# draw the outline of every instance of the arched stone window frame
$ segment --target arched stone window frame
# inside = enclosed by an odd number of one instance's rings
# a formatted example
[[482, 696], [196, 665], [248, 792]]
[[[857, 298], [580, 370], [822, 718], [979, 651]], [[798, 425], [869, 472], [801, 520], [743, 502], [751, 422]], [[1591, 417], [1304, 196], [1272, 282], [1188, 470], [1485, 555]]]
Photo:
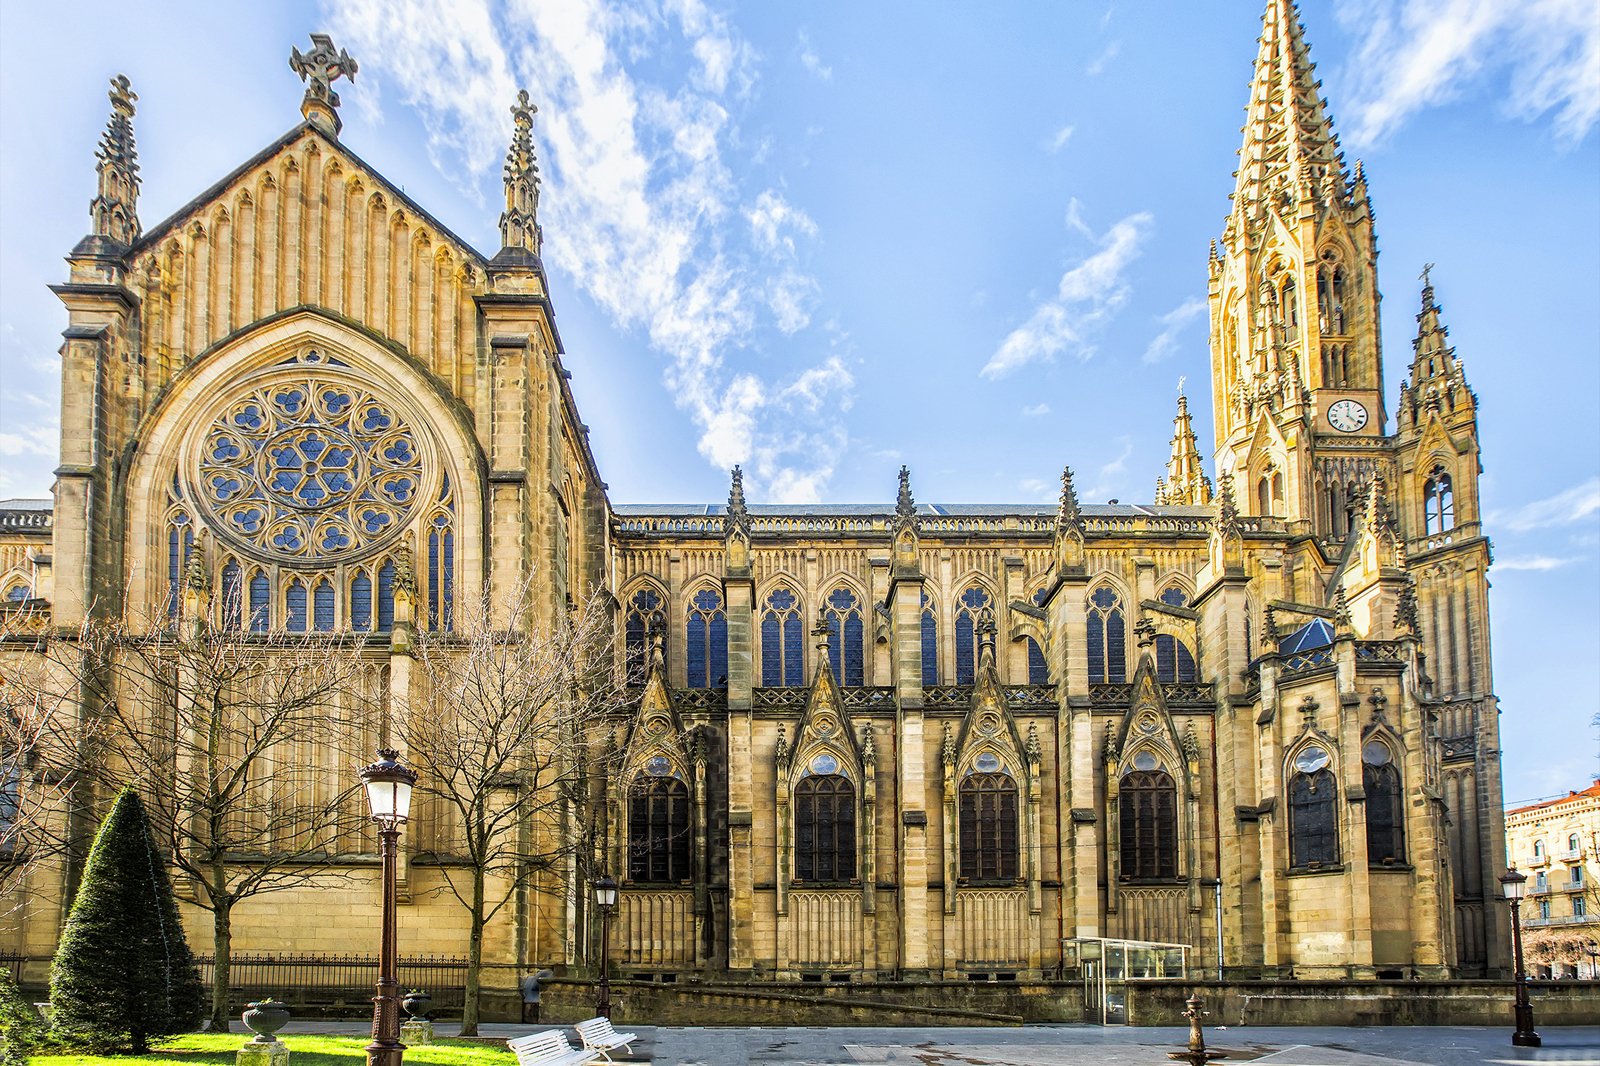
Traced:
[[[799, 687], [805, 684], [805, 649], [808, 626], [805, 599], [800, 591], [805, 586], [790, 574], [780, 573], [765, 584], [757, 597], [755, 626], [759, 669], [757, 675], [762, 687]], [[793, 605], [779, 610], [773, 607], [770, 602], [775, 593], [782, 591], [793, 597]], [[769, 645], [775, 634], [779, 644], [776, 653]], [[775, 675], [768, 672], [768, 665], [775, 666]]]
[[[1362, 772], [1367, 860], [1373, 866], [1406, 865], [1408, 834], [1404, 765], [1405, 749], [1398, 737], [1386, 728], [1374, 727], [1364, 733], [1362, 751]], [[1392, 820], [1386, 826], [1381, 817], [1386, 812]]]
[[1121, 786], [1128, 772], [1142, 769], [1147, 759], [1173, 777], [1176, 790], [1177, 874], [1165, 883], [1184, 882], [1189, 886], [1189, 906], [1200, 907], [1199, 884], [1195, 871], [1199, 869], [1198, 830], [1200, 819], [1198, 784], [1201, 772], [1199, 743], [1192, 723], [1181, 733], [1166, 707], [1149, 665], [1142, 665], [1133, 683], [1134, 698], [1121, 722], [1108, 727], [1104, 748], [1104, 772], [1106, 813], [1107, 911], [1119, 910], [1118, 885], [1131, 882], [1131, 874], [1125, 879], [1122, 867]]
[[664, 655], [670, 655], [668, 632], [671, 601], [664, 583], [652, 575], [638, 577], [628, 584], [621, 599], [622, 651], [624, 667], [629, 684], [642, 684], [650, 666], [650, 659], [653, 653], [652, 639], [660, 639]]
[[719, 581], [705, 580], [697, 583], [682, 596], [685, 628], [684, 651], [686, 688], [717, 688], [726, 686], [728, 673], [728, 631], [727, 600]]
[[1450, 467], [1444, 462], [1435, 460], [1431, 465], [1422, 485], [1424, 520], [1424, 532], [1426, 536], [1442, 535], [1454, 529], [1457, 523], [1453, 476]]
[[[1127, 594], [1118, 583], [1108, 578], [1103, 578], [1095, 582], [1085, 598], [1085, 614], [1087, 643], [1086, 660], [1091, 684], [1106, 683], [1117, 684], [1126, 683], [1128, 664], [1128, 645]], [[1114, 597], [1114, 602], [1102, 602], [1105, 591]]]
[[[1341, 787], [1338, 768], [1342, 765], [1338, 745], [1319, 730], [1311, 730], [1295, 742], [1287, 752], [1283, 762], [1285, 816], [1285, 838], [1288, 868], [1293, 871], [1310, 871], [1342, 868], [1346, 836], [1340, 801]], [[1326, 806], [1326, 827], [1302, 821], [1310, 814], [1301, 814], [1296, 799], [1302, 788], [1328, 791], [1317, 799], [1317, 807]], [[1321, 748], [1326, 757], [1320, 765], [1313, 765], [1312, 750]], [[1319, 849], [1317, 837], [1325, 835], [1329, 838]]]
[[938, 686], [940, 675], [939, 612], [937, 602], [924, 588], [920, 595], [919, 616], [919, 643], [922, 664], [921, 671], [923, 687]]
[[[959, 886], [992, 884], [1013, 885], [1023, 880], [1025, 801], [1023, 786], [1026, 777], [1014, 761], [1008, 762], [992, 744], [985, 744], [967, 758], [955, 781], [956, 805], [956, 867]], [[985, 832], [985, 811], [970, 808], [969, 799], [978, 799], [977, 808], [982, 806], [980, 794], [1000, 796], [1000, 812], [995, 818], [994, 832], [998, 839]], [[1004, 789], [1009, 791], [1009, 848], [1006, 839]], [[1001, 792], [987, 788], [990, 783], [1000, 786]]]
[[953, 657], [952, 681], [958, 685], [973, 685], [977, 680], [979, 629], [984, 620], [997, 621], [999, 610], [999, 597], [991, 581], [986, 576], [973, 572], [957, 582], [954, 587], [959, 590], [950, 602]]
[[[871, 598], [854, 578], [839, 573], [823, 583], [824, 592], [819, 607], [822, 619], [829, 625], [829, 656], [836, 682], [841, 686], [854, 687], [866, 685], [870, 675], [869, 666], [872, 658], [870, 650]], [[845, 607], [836, 599], [842, 593], [847, 593], [854, 601]], [[852, 653], [858, 657], [858, 669], [852, 669]]]
[[[1167, 745], [1145, 740], [1137, 744], [1129, 755], [1120, 763], [1117, 796], [1118, 880], [1123, 883], [1169, 883], [1180, 878], [1180, 871], [1185, 869], [1181, 845], [1185, 816], [1181, 785], [1184, 774], [1181, 762], [1166, 751]], [[1160, 775], [1170, 789], [1170, 824], [1156, 826], [1156, 854], [1145, 855], [1136, 840], [1129, 838], [1130, 813], [1138, 819], [1128, 793], [1150, 791], [1130, 788], [1130, 779]]]
[[[186, 468], [196, 437], [210, 430], [212, 419], [204, 413], [255, 381], [270, 381], [309, 351], [325, 357], [317, 372], [358, 382], [401, 412], [416, 434], [427, 438], [429, 468], [454, 488], [456, 590], [459, 595], [480, 596], [485, 562], [482, 550], [482, 486], [487, 468], [466, 408], [405, 351], [397, 352], [393, 341], [317, 309], [307, 308], [244, 326], [197, 353], [176, 373], [150, 415], [127, 475], [128, 522], [125, 543], [130, 611], [152, 618], [164, 617], [170, 608], [169, 530], [174, 472]], [[294, 572], [313, 588], [316, 573], [328, 573], [343, 602], [358, 563], [374, 566], [385, 552], [333, 566], [309, 558], [304, 566], [257, 558], [221, 543], [213, 558], [212, 616], [223, 622], [220, 576], [227, 559], [237, 559], [247, 573], [257, 565], [269, 574], [271, 601], [276, 609]], [[428, 511], [418, 506], [404, 528], [420, 529]], [[210, 527], [190, 510], [198, 535]], [[248, 631], [247, 604], [241, 614], [242, 628]]]

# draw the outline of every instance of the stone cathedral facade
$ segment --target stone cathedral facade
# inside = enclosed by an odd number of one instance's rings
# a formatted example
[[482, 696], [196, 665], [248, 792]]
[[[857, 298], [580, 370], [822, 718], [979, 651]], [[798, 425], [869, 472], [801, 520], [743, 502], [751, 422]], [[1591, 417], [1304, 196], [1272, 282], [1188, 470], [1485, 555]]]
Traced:
[[[1180, 398], [1167, 469], [1149, 506], [1080, 503], [1068, 470], [1054, 506], [919, 504], [905, 469], [891, 503], [783, 507], [747, 503], [736, 468], [727, 504], [638, 507], [609, 500], [574, 401], [542, 261], [532, 118], [526, 93], [514, 108], [500, 249], [487, 256], [452, 233], [343, 143], [331, 80], [355, 67], [324, 38], [301, 62], [305, 120], [159, 225], [140, 225], [131, 86], [115, 80], [90, 227], [56, 293], [70, 312], [62, 358], [62, 445], [52, 513], [21, 505], [0, 516], [0, 597], [47, 607], [58, 633], [115, 602], [154, 618], [237, 609], [273, 628], [349, 631], [385, 678], [402, 675], [403, 624], [448, 631], [476, 596], [534, 579], [543, 615], [598, 587], [614, 596], [620, 649], [637, 683], [615, 721], [628, 743], [595, 792], [608, 815], [593, 859], [622, 882], [611, 952], [622, 974], [777, 980], [1045, 978], [1074, 970], [1080, 945], [1102, 937], [1188, 946], [1191, 967], [1242, 976], [1475, 976], [1501, 971], [1506, 933], [1494, 891], [1504, 852], [1475, 401], [1426, 278], [1399, 395], [1385, 396], [1374, 220], [1366, 175], [1342, 156], [1291, 4], [1269, 0], [1251, 86], [1236, 191], [1209, 263], [1214, 481]], [[363, 873], [351, 886], [283, 893], [238, 913], [234, 951], [366, 951], [376, 911]], [[576, 875], [492, 924], [486, 956], [509, 971], [581, 958]], [[415, 891], [400, 916], [406, 949], [463, 955], [461, 912]], [[49, 954], [58, 917], [42, 912], [3, 931], [15, 951]], [[413, 889], [449, 870], [410, 864]]]

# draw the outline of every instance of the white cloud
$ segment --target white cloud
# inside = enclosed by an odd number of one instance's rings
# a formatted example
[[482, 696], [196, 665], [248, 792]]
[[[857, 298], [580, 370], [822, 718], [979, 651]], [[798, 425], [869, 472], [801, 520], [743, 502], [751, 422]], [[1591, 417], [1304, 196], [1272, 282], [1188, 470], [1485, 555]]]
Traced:
[[830, 80], [832, 76], [832, 68], [824, 64], [814, 49], [808, 33], [802, 29], [798, 36], [798, 54], [801, 65], [812, 74], [821, 80]]
[[1019, 489], [1029, 498], [1035, 500], [1048, 499], [1054, 490], [1054, 486], [1048, 480], [1036, 478], [1027, 478], [1021, 480], [1018, 484]]
[[1494, 511], [1485, 515], [1485, 521], [1490, 527], [1521, 532], [1572, 524], [1600, 514], [1600, 477], [1596, 477], [1553, 496], [1528, 503], [1508, 511]]
[[1119, 453], [1101, 466], [1097, 471], [1094, 484], [1082, 491], [1082, 498], [1087, 502], [1095, 502], [1118, 491], [1126, 473], [1128, 460], [1133, 456], [1134, 446], [1131, 436], [1121, 435], [1116, 438], [1120, 445]]
[[[720, 469], [740, 462], [774, 493], [821, 493], [833, 468], [827, 457], [848, 445], [837, 413], [848, 406], [850, 376], [834, 358], [815, 368], [833, 391], [834, 403], [803, 415], [793, 388], [751, 373], [734, 363], [766, 322], [787, 334], [806, 328], [818, 296], [816, 282], [795, 264], [799, 243], [817, 234], [806, 213], [770, 189], [749, 200], [728, 161], [731, 147], [742, 143], [732, 101], [749, 95], [755, 81], [756, 53], [724, 16], [699, 0], [671, 0], [649, 5], [614, 5], [595, 0], [543, 3], [538, 0], [425, 0], [397, 7], [380, 0], [328, 0], [330, 31], [364, 58], [363, 84], [386, 84], [393, 105], [413, 107], [426, 128], [431, 161], [482, 203], [493, 201], [511, 125], [506, 111], [519, 86], [528, 86], [539, 106], [534, 135], [545, 182], [540, 204], [547, 261], [564, 271], [623, 329], [643, 329], [651, 346], [665, 356], [664, 384], [700, 430], [699, 452]], [[654, 53], [670, 51], [689, 59], [686, 72], [662, 74]]]
[[1022, 416], [1027, 417], [1041, 417], [1051, 413], [1051, 408], [1048, 403], [1040, 402], [1041, 403], [1023, 407], [1021, 411]]
[[1208, 304], [1204, 297], [1192, 297], [1157, 319], [1164, 327], [1149, 344], [1142, 358], [1143, 363], [1150, 364], [1162, 361], [1176, 348], [1179, 335], [1187, 324], [1207, 310]]
[[[1125, 217], [1113, 225], [1099, 243], [1097, 251], [1062, 275], [1056, 297], [1038, 305], [1026, 323], [1010, 332], [979, 373], [988, 378], [998, 378], [1032, 362], [1053, 360], [1058, 353], [1070, 349], [1081, 359], [1088, 359], [1095, 350], [1087, 338], [1125, 303], [1131, 290], [1123, 276], [1125, 269], [1139, 254], [1153, 227], [1153, 216], [1146, 211]], [[1080, 224], [1075, 200], [1069, 207], [1069, 224]]]
[[1103, 73], [1109, 65], [1120, 54], [1120, 42], [1112, 40], [1086, 68], [1086, 74], [1091, 77], [1096, 77]]
[[1550, 114], [1558, 138], [1570, 145], [1582, 140], [1600, 116], [1600, 22], [1592, 0], [1364, 0], [1336, 5], [1338, 19], [1362, 37], [1349, 61], [1348, 77], [1354, 90], [1352, 140], [1358, 145], [1372, 144], [1397, 130], [1419, 112], [1481, 89], [1490, 74], [1506, 79], [1491, 90], [1501, 95], [1506, 113], [1530, 121]]
[[1568, 565], [1576, 561], [1574, 558], [1562, 557], [1554, 557], [1545, 555], [1511, 557], [1496, 560], [1493, 567], [1497, 570], [1512, 571], [1548, 571]]
[[1065, 125], [1056, 131], [1054, 135], [1045, 141], [1045, 149], [1052, 154], [1060, 152], [1070, 140], [1075, 131], [1075, 127], [1071, 125]]

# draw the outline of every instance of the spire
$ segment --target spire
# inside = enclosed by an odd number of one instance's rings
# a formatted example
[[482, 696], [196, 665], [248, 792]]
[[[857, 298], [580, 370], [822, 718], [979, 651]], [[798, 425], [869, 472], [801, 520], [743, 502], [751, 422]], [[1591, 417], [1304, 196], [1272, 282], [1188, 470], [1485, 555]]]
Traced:
[[1082, 528], [1082, 516], [1073, 480], [1073, 474], [1070, 467], [1064, 467], [1061, 477], [1061, 491], [1056, 522], [1058, 529], [1073, 527]]
[[504, 169], [506, 205], [499, 222], [503, 247], [525, 249], [538, 256], [542, 243], [542, 235], [537, 219], [540, 180], [531, 133], [533, 117], [538, 108], [530, 102], [528, 91], [522, 89], [518, 94], [517, 103], [510, 108], [514, 121], [514, 132]]
[[1155, 503], [1162, 505], [1204, 505], [1210, 503], [1212, 496], [1212, 485], [1203, 472], [1197, 440], [1185, 397], [1180, 390], [1178, 397], [1178, 406], [1166, 478], [1158, 479]]
[[310, 35], [313, 47], [309, 53], [302, 53], [296, 48], [291, 48], [290, 67], [308, 85], [301, 106], [306, 121], [335, 137], [343, 127], [336, 109], [340, 106], [340, 97], [331, 84], [341, 76], [353, 80], [358, 70], [358, 64], [346, 51], [336, 48], [330, 35], [314, 33]]
[[909, 470], [904, 464], [900, 469], [896, 511], [897, 518], [904, 520], [914, 518], [916, 511], [916, 504], [910, 487]]
[[1331, 184], [1334, 197], [1343, 200], [1343, 158], [1324, 106], [1299, 19], [1291, 0], [1268, 0], [1247, 110], [1235, 196], [1236, 204], [1251, 208], [1265, 200], [1280, 205], [1289, 199], [1303, 200], [1313, 196], [1328, 196]]
[[1463, 368], [1448, 340], [1448, 330], [1441, 322], [1441, 307], [1437, 302], [1431, 275], [1434, 263], [1424, 265], [1420, 278], [1422, 284], [1420, 309], [1416, 316], [1418, 331], [1413, 343], [1414, 357], [1408, 381], [1403, 383], [1398, 418], [1403, 424], [1416, 422], [1426, 409], [1437, 409], [1452, 415], [1464, 409], [1469, 412], [1475, 407], [1475, 398], [1466, 384]]
[[728, 509], [725, 521], [725, 533], [731, 533], [736, 529], [748, 537], [750, 530], [750, 516], [746, 502], [743, 484], [742, 467], [736, 464], [731, 471], [730, 491], [728, 498]]
[[91, 204], [92, 234], [129, 246], [140, 234], [140, 224], [137, 215], [137, 200], [139, 184], [137, 156], [132, 122], [137, 98], [126, 76], [120, 74], [111, 79], [109, 94], [112, 112], [96, 153], [98, 181], [97, 194]]

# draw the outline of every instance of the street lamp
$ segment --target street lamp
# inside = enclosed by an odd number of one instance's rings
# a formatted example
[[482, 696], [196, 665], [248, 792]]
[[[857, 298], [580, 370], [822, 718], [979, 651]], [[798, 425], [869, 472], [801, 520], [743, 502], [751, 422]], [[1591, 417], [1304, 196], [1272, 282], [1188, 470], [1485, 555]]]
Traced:
[[1526, 876], [1512, 866], [1498, 879], [1511, 910], [1514, 963], [1515, 997], [1515, 1017], [1516, 1027], [1512, 1040], [1514, 1046], [1539, 1047], [1543, 1044], [1540, 1037], [1533, 1029], [1533, 1013], [1528, 997], [1526, 973], [1524, 969], [1520, 919], [1520, 905], [1525, 893]]
[[1586, 952], [1590, 960], [1590, 980], [1600, 979], [1600, 970], [1597, 970], [1597, 959], [1600, 959], [1600, 943], [1591, 938], [1587, 941]]
[[379, 749], [378, 760], [360, 771], [373, 821], [379, 825], [382, 868], [382, 925], [379, 975], [374, 998], [373, 1038], [367, 1049], [369, 1066], [401, 1066], [405, 1046], [399, 1042], [399, 1002], [397, 968], [395, 892], [399, 827], [407, 821], [412, 790], [418, 775], [398, 761], [398, 752], [392, 749]]
[[593, 882], [594, 897], [601, 914], [600, 973], [599, 977], [596, 1012], [598, 1016], [610, 1019], [611, 1007], [609, 976], [609, 922], [612, 909], [616, 903], [618, 894], [618, 884], [609, 876], [604, 876]]

